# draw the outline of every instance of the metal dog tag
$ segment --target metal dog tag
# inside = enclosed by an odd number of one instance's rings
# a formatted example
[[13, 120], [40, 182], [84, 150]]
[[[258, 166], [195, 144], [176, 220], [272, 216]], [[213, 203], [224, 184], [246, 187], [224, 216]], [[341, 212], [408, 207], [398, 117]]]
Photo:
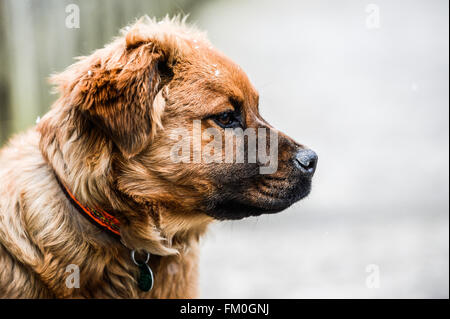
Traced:
[[134, 249], [131, 253], [131, 257], [133, 261], [139, 268], [138, 286], [140, 290], [146, 292], [150, 291], [153, 287], [154, 281], [154, 276], [152, 271], [148, 264], [147, 264], [150, 258], [150, 254], [147, 252], [146, 260], [142, 263], [137, 262], [135, 258], [135, 252]]
[[138, 285], [139, 289], [145, 292], [146, 292], [150, 291], [153, 287], [154, 279], [153, 273], [151, 269], [148, 264], [140, 264], [139, 266], [140, 274], [139, 272]]

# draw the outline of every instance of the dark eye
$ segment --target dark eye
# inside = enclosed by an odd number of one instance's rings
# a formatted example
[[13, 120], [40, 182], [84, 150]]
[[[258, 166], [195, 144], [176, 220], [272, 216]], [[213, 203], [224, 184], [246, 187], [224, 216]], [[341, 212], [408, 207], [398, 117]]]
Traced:
[[238, 118], [235, 116], [234, 112], [226, 112], [220, 114], [213, 117], [214, 121], [220, 126], [224, 128], [232, 128], [240, 126], [240, 122]]

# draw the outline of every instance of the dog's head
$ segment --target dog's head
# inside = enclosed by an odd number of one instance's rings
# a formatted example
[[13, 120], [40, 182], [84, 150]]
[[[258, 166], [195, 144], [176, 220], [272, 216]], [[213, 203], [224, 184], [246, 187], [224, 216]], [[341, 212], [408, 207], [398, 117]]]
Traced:
[[124, 31], [124, 36], [75, 64], [70, 70], [71, 81], [67, 80], [67, 72], [53, 78], [69, 98], [65, 101], [83, 115], [81, 122], [91, 123], [82, 127], [103, 138], [111, 148], [112, 158], [109, 171], [116, 192], [139, 203], [157, 203], [176, 213], [208, 215], [217, 219], [238, 219], [249, 216], [281, 211], [308, 194], [317, 161], [316, 154], [275, 129], [260, 116], [258, 106], [258, 94], [243, 71], [223, 54], [214, 49], [202, 33], [179, 22], [166, 19], [159, 23], [152, 21], [141, 21]]

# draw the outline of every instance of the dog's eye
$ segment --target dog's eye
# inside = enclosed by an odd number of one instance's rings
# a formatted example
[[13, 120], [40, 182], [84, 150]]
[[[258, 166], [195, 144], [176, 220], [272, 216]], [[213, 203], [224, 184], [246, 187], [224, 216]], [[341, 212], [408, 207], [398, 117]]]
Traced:
[[240, 126], [240, 121], [236, 117], [233, 112], [227, 112], [219, 114], [213, 117], [216, 123], [220, 126], [224, 128], [232, 128]]

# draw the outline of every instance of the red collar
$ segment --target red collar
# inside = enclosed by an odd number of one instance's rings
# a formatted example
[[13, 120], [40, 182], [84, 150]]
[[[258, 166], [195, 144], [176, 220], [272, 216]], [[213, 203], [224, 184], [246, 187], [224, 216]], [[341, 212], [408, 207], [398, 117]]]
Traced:
[[90, 208], [81, 204], [65, 185], [57, 178], [57, 179], [63, 190], [66, 195], [73, 205], [87, 218], [96, 225], [111, 232], [116, 236], [120, 236], [120, 221], [116, 218], [102, 209], [97, 207], [95, 208]]

